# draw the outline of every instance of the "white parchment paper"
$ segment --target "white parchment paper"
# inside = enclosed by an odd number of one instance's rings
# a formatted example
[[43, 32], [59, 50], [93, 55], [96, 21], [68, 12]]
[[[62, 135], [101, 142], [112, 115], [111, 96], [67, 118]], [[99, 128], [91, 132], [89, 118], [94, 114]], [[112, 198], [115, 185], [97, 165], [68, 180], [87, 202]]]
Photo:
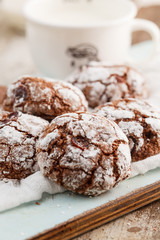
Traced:
[[[42, 195], [44, 192], [52, 194], [60, 193], [64, 191], [64, 189], [53, 183], [46, 178], [42, 176], [41, 172], [36, 172], [19, 183], [15, 181], [10, 180], [4, 181], [0, 181], [0, 212], [20, 205], [27, 202], [34, 201], [41, 199]], [[142, 71], [147, 75], [149, 88], [151, 92], [150, 99], [151, 102], [160, 107], [160, 50], [154, 60], [147, 66], [141, 67]], [[131, 178], [139, 174], [144, 174], [148, 171], [155, 168], [160, 167], [160, 154], [153, 156], [146, 159], [138, 162], [132, 163], [131, 172]], [[15, 46], [12, 47], [14, 48], [9, 51], [9, 55], [7, 59], [10, 59], [9, 56], [14, 53], [11, 50], [15, 49]], [[20, 42], [22, 42], [22, 50], [25, 49], [24, 44], [24, 40]], [[4, 61], [4, 57], [0, 57], [0, 63]], [[1, 68], [4, 69], [5, 75], [6, 77], [6, 72], [5, 68]], [[19, 53], [22, 51], [18, 51]], [[8, 83], [7, 81], [6, 79], [6, 83]], [[15, 43], [18, 44], [18, 42]], [[26, 66], [26, 64], [23, 65]], [[138, 53], [139, 55], [139, 50]], [[12, 74], [13, 76], [13, 71]]]
[[[0, 211], [3, 211], [20, 205], [27, 202], [35, 201], [41, 199], [42, 196], [44, 192], [52, 194], [60, 193], [65, 191], [66, 190], [52, 182], [46, 178], [38, 171], [20, 182], [13, 180], [0, 181]], [[133, 177], [139, 174], [144, 174], [148, 171], [155, 168], [160, 167], [160, 154], [153, 156], [146, 159], [138, 162], [132, 163], [131, 172], [131, 177]]]

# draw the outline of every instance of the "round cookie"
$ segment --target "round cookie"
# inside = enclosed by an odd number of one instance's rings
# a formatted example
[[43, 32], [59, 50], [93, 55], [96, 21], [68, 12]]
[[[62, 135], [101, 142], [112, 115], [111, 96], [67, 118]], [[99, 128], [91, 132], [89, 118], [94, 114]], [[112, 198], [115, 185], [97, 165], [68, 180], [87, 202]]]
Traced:
[[67, 189], [80, 194], [95, 196], [100, 194], [112, 188], [121, 181], [129, 176], [130, 172], [131, 158], [127, 138], [120, 128], [113, 122], [95, 114], [89, 113], [72, 113], [66, 114], [57, 117], [53, 120], [40, 138], [37, 144], [37, 157], [39, 166], [42, 173], [46, 177]]
[[48, 124], [47, 121], [35, 116], [14, 112], [10, 113], [2, 111], [4, 112], [0, 112], [0, 180], [5, 178], [10, 179], [17, 179], [19, 180], [25, 178], [33, 173], [38, 170], [38, 167], [36, 155], [36, 142], [40, 134]]
[[90, 63], [81, 67], [72, 73], [66, 80], [66, 81], [71, 83], [82, 90], [91, 108], [97, 107], [99, 105], [108, 102], [123, 98], [131, 97], [134, 98], [145, 98], [148, 94], [144, 78], [139, 72], [132, 68], [128, 66], [124, 65], [108, 65], [102, 62], [90, 62]]
[[132, 99], [121, 99], [123, 100], [118, 100], [111, 103], [107, 103], [98, 107], [94, 112], [108, 119], [114, 120], [124, 132], [128, 138], [131, 152], [132, 160], [133, 162], [141, 160], [154, 155], [160, 153], [160, 111], [156, 107], [152, 106], [144, 100]]
[[32, 114], [49, 120], [55, 117], [64, 113], [80, 111], [87, 111], [87, 102], [82, 92], [77, 88], [68, 83], [56, 80], [48, 79], [44, 79], [29, 77], [24, 77], [10, 85], [8, 89], [6, 98], [3, 105], [5, 110], [10, 111], [20, 111], [26, 113]]

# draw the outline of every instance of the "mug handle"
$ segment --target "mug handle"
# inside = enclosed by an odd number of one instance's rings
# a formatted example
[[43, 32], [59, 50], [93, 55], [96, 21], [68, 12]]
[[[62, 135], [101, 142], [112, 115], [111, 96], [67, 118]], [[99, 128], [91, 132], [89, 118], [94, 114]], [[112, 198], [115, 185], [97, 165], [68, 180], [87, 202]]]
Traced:
[[[159, 47], [160, 41], [160, 31], [157, 25], [151, 21], [143, 19], [136, 18], [135, 20], [134, 18], [131, 28], [131, 32], [138, 31], [142, 30], [147, 32], [151, 35], [153, 43], [153, 46], [151, 52], [148, 57], [143, 60], [138, 61], [136, 60], [135, 62], [142, 63], [144, 63], [152, 59], [156, 54]], [[130, 60], [128, 61], [133, 63], [134, 61], [135, 60], [128, 59]]]

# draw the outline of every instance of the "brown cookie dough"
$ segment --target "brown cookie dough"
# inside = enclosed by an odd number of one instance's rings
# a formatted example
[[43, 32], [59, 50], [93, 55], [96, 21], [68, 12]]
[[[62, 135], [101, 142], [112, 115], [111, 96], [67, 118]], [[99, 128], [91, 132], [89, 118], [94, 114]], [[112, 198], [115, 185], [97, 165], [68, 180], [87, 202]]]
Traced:
[[87, 109], [87, 102], [82, 92], [77, 88], [68, 83], [56, 80], [35, 78], [31, 77], [24, 77], [16, 82], [9, 86], [7, 93], [7, 96], [4, 102], [4, 109], [8, 111], [20, 111], [26, 113], [32, 114], [47, 119], [52, 119], [57, 116], [67, 112], [86, 111]]
[[16, 112], [9, 113], [7, 112], [0, 112], [0, 180], [5, 178], [10, 179], [16, 179], [21, 180], [19, 179], [25, 178], [36, 171], [37, 171], [38, 167], [36, 155], [36, 142], [40, 134], [48, 124], [48, 122], [38, 117], [33, 116]]
[[140, 73], [134, 69], [128, 66], [124, 65], [109, 65], [99, 62], [92, 62], [88, 64], [81, 67], [72, 73], [66, 80], [66, 81], [71, 83], [77, 87], [81, 89], [84, 94], [85, 95], [90, 107], [92, 108], [96, 107], [101, 104], [119, 99], [124, 98], [130, 97], [135, 98], [143, 98], [147, 97], [148, 93], [145, 83], [144, 77]]
[[37, 157], [39, 166], [42, 173], [51, 180], [67, 189], [80, 194], [96, 196], [114, 187], [119, 182], [128, 177], [130, 173], [131, 158], [127, 138], [120, 128], [113, 122], [95, 114], [89, 113], [71, 113], [69, 114], [65, 114], [57, 117], [53, 120], [40, 138], [37, 145]]
[[133, 162], [141, 160], [154, 155], [160, 153], [160, 110], [143, 100], [133, 99], [124, 99], [122, 100], [118, 100], [111, 103], [107, 103], [98, 107], [94, 112], [108, 119], [114, 120], [124, 132], [128, 138], [131, 152], [132, 160]]

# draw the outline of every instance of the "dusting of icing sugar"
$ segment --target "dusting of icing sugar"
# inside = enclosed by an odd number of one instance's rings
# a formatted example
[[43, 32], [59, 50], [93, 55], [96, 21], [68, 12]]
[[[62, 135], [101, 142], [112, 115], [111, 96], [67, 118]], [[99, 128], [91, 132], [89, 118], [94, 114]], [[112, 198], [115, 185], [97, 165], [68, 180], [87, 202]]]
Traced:
[[134, 90], [138, 91], [138, 93], [142, 93], [140, 92], [144, 89], [142, 88], [144, 81], [144, 77], [138, 72], [131, 69], [130, 70], [128, 73], [128, 81], [131, 85], [132, 83], [133, 89], [136, 89]]
[[45, 88], [42, 88], [42, 84], [37, 82], [30, 82], [26, 84], [28, 85], [30, 90], [30, 94], [32, 97], [32, 101], [42, 101], [40, 100], [50, 101], [51, 97], [51, 90], [50, 88], [46, 86]]
[[148, 92], [145, 86], [145, 82], [144, 78], [140, 73], [128, 66], [116, 65], [112, 65], [100, 62], [98, 63], [92, 62], [86, 65], [85, 65], [74, 71], [71, 75], [66, 78], [66, 81], [72, 83], [83, 91], [89, 103], [89, 107], [95, 107], [103, 103], [126, 97], [147, 97]]
[[[99, 82], [95, 82], [94, 84], [94, 88], [91, 86], [93, 85], [88, 82], [87, 84], [90, 89], [90, 97], [91, 101], [95, 101], [96, 98], [100, 95], [100, 96], [104, 94], [103, 93], [105, 92], [105, 86], [101, 83]], [[83, 89], [84, 87], [85, 89], [85, 84], [82, 85], [82, 86], [79, 84], [77, 84], [77, 88], [78, 86], [82, 91]]]
[[[118, 139], [124, 139], [128, 144], [128, 140], [126, 136], [122, 130], [121, 131], [121, 127], [120, 129], [119, 127], [116, 123], [111, 120], [107, 119], [107, 121], [111, 121], [110, 122], [113, 127], [113, 128], [116, 133], [116, 137], [120, 138]], [[110, 129], [111, 131], [111, 128]]]
[[[76, 111], [77, 108], [78, 110], [79, 104], [80, 99], [78, 95], [76, 94], [71, 90], [67, 89], [67, 92], [65, 88], [60, 88], [62, 89], [58, 89], [57, 91], [59, 95], [60, 96], [61, 96], [64, 102], [64, 103], [68, 104], [68, 102], [73, 105], [72, 106], [73, 111]], [[72, 104], [73, 103], [75, 104]]]
[[[83, 151], [80, 149], [73, 146], [68, 145], [66, 149], [66, 154], [61, 158], [60, 162], [60, 166], [69, 168], [68, 167], [73, 170], [76, 169], [84, 169], [82, 170], [88, 173], [86, 174], [90, 174], [92, 170], [96, 167], [96, 162], [95, 162], [91, 160], [97, 157], [97, 156], [100, 152], [100, 150], [95, 148], [96, 147], [92, 146], [88, 149], [84, 149]], [[67, 161], [70, 159], [72, 159], [72, 161]]]
[[52, 119], [56, 116], [68, 112], [83, 111], [87, 111], [88, 104], [83, 93], [77, 87], [73, 86], [69, 83], [57, 80], [51, 79], [42, 79], [29, 77], [27, 78], [23, 78], [12, 84], [8, 87], [7, 97], [4, 102], [4, 106], [6, 110], [13, 111], [20, 111], [43, 117], [47, 119]]
[[39, 147], [44, 150], [46, 150], [48, 148], [48, 144], [53, 140], [56, 140], [59, 136], [60, 138], [60, 135], [58, 129], [55, 129], [55, 130], [46, 135], [46, 136], [47, 137], [43, 138], [42, 139], [39, 143]]
[[130, 119], [135, 117], [135, 116], [134, 112], [129, 111], [120, 109], [115, 109], [114, 107], [110, 106], [109, 107], [107, 106], [105, 107], [104, 107], [98, 111], [98, 114], [104, 116], [105, 116], [112, 120], [121, 119], [121, 118], [123, 119], [125, 118]]
[[149, 116], [153, 117], [158, 118], [160, 117], [160, 110], [157, 108], [151, 105], [146, 101], [140, 100], [137, 99], [136, 101], [133, 99], [131, 99], [127, 104], [124, 102], [123, 101], [116, 106], [121, 107], [129, 110], [130, 111], [135, 111], [135, 110], [140, 112], [140, 115], [145, 115], [149, 117]]
[[143, 132], [143, 128], [140, 123], [139, 123], [135, 121], [128, 122], [122, 121], [121, 120], [118, 124], [121, 129], [123, 129], [123, 132], [127, 135], [132, 134], [138, 137], [144, 137], [142, 136]]
[[25, 114], [21, 114], [18, 119], [18, 124], [19, 122], [18, 126], [20, 130], [25, 131], [25, 129], [28, 129], [28, 133], [29, 131], [34, 137], [39, 136], [39, 134], [41, 134], [44, 129], [44, 128], [48, 126], [48, 122], [45, 120], [39, 117], [36, 117], [32, 115]]
[[86, 132], [86, 137], [89, 139], [93, 139], [96, 135], [96, 131], [93, 129], [89, 130]]
[[101, 160], [101, 167], [106, 170], [106, 171], [109, 176], [113, 176], [113, 170], [114, 172], [113, 167], [113, 163], [112, 165], [114, 158], [115, 157], [111, 155], [109, 156], [103, 156]]
[[4, 141], [9, 144], [14, 144], [16, 143], [21, 144], [24, 139], [24, 135], [23, 133], [18, 131], [12, 127], [8, 126], [4, 126], [3, 128], [0, 128], [0, 141], [2, 142]]
[[[134, 99], [128, 98], [129, 99], [119, 100], [111, 103], [107, 103], [99, 107], [95, 111], [95, 113], [110, 119], [114, 120], [127, 136], [129, 140], [130, 149], [134, 151], [135, 157], [134, 155], [135, 160], [138, 153], [139, 160], [143, 159], [143, 154], [151, 154], [157, 154], [159, 150], [160, 126], [160, 111], [158, 108], [151, 105], [147, 102], [143, 100]], [[143, 151], [145, 148], [145, 153]], [[142, 155], [141, 158], [140, 151]]]
[[100, 67], [95, 68], [85, 67], [85, 65], [82, 69], [82, 73], [79, 77], [79, 82], [87, 82], [87, 80], [92, 81], [97, 81], [95, 80], [99, 79], [103, 81], [109, 76], [109, 72], [108, 69], [107, 69]]
[[[56, 109], [60, 109], [61, 108], [61, 104], [58, 99], [55, 99], [54, 104], [56, 108]], [[51, 109], [51, 108], [50, 107], [50, 109]]]
[[160, 132], [160, 117], [159, 119], [148, 117], [150, 118], [145, 118], [145, 121], [146, 123], [151, 125], [151, 127], [155, 130], [153, 131], [157, 131]]
[[137, 143], [136, 148], [137, 151], [141, 150], [141, 148], [144, 144], [144, 140], [145, 139], [142, 138], [138, 139]]
[[[66, 92], [63, 91], [63, 95], [67, 100], [67, 95], [69, 100], [70, 97], [74, 98], [73, 97], [72, 95], [74, 94], [74, 97], [76, 97], [78, 101], [81, 99], [83, 105], [87, 108], [88, 106], [88, 104], [85, 98], [83, 93], [80, 90], [80, 89], [72, 85], [72, 84], [65, 81], [57, 80], [58, 79], [47, 78], [43, 78], [46, 80], [50, 82], [54, 83], [54, 89], [59, 91], [59, 90], [64, 88], [65, 86], [65, 90]], [[70, 94], [67, 92], [70, 91]], [[64, 96], [65, 94], [66, 96], [66, 97]]]
[[19, 113], [12, 113], [0, 112], [0, 122], [4, 123], [0, 125], [0, 153], [4, 153], [0, 157], [0, 164], [1, 162], [0, 171], [0, 178], [8, 178], [19, 179], [24, 178], [36, 171], [38, 168], [35, 154], [36, 150], [36, 141], [40, 134], [48, 124], [48, 122], [44, 120], [37, 117], [25, 114]]
[[117, 162], [117, 165], [119, 165], [119, 168], [121, 172], [122, 172], [124, 168], [129, 169], [130, 169], [130, 165], [131, 157], [130, 151], [127, 145], [125, 144], [120, 144], [118, 148], [118, 153], [122, 155], [120, 156], [125, 159], [123, 160], [125, 161]]
[[74, 171], [70, 174], [74, 176], [74, 177], [69, 176], [68, 174], [64, 174], [63, 176], [63, 180], [62, 183], [66, 185], [66, 187], [70, 189], [71, 187], [74, 191], [75, 190], [83, 184], [84, 179], [86, 179], [88, 177], [86, 173], [83, 171], [79, 171], [80, 174], [77, 174], [77, 171]]
[[81, 70], [76, 70], [71, 74], [69, 78], [70, 78], [70, 82], [74, 83], [73, 82], [78, 78], [79, 79], [79, 83], [83, 83], [88, 81], [90, 82], [100, 80], [105, 83], [107, 78], [109, 78], [110, 75], [114, 73], [115, 74], [119, 74], [117, 75], [123, 76], [126, 70], [126, 67], [121, 66], [117, 67], [111, 67], [107, 65], [104, 65], [100, 63], [96, 64], [96, 62], [91, 62], [86, 65], [82, 66]]
[[73, 131], [73, 136], [76, 137], [79, 135], [83, 137], [85, 137], [85, 133], [80, 123], [78, 124], [74, 123], [76, 122], [71, 120], [68, 125], [68, 130]]
[[95, 148], [95, 146], [93, 146], [89, 147], [88, 149], [86, 149], [82, 152], [82, 156], [86, 157], [87, 158], [92, 158], [90, 159], [94, 158], [93, 159], [98, 156], [99, 153], [100, 155], [100, 149]]
[[[95, 114], [87, 113], [68, 113], [55, 118], [50, 124], [48, 128], [40, 138], [37, 146], [38, 156], [37, 156], [40, 169], [44, 175], [49, 177], [52, 180], [70, 190], [89, 195], [99, 194], [113, 187], [117, 182], [129, 175], [129, 167], [131, 160], [129, 149], [128, 141], [125, 135], [119, 127], [113, 122]], [[115, 166], [127, 166], [120, 170], [120, 176], [116, 177], [114, 165], [116, 156], [116, 162], [120, 163]], [[119, 148], [119, 144], [126, 146]], [[53, 140], [53, 148], [51, 143]]]
[[68, 113], [66, 114], [64, 114], [60, 116], [58, 116], [58, 121], [56, 121], [57, 119], [56, 117], [54, 120], [53, 119], [51, 123], [54, 124], [55, 122], [58, 126], [62, 126], [67, 123], [71, 122], [72, 125], [71, 119], [72, 121], [72, 118], [75, 119], [73, 118], [77, 119], [77, 114], [75, 113], [70, 113], [68, 117]]
[[111, 176], [110, 174], [110, 170], [108, 169], [103, 169], [103, 168], [99, 166], [96, 170], [94, 174], [93, 185], [95, 185], [96, 188], [94, 189], [89, 189], [88, 193], [92, 193], [92, 195], [96, 194], [97, 190], [99, 194], [106, 191], [106, 190], [110, 190], [115, 183], [115, 176], [113, 176], [113, 168], [111, 168], [112, 170]]

